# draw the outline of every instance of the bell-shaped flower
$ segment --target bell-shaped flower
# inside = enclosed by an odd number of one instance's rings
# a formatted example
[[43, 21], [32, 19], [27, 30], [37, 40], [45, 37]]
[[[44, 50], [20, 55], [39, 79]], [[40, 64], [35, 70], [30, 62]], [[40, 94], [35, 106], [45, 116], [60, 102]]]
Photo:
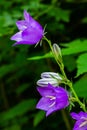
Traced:
[[48, 83], [52, 84], [54, 86], [58, 86], [62, 79], [58, 73], [52, 72], [44, 72], [41, 74], [41, 78], [43, 78], [37, 81], [37, 85], [43, 87], [48, 85]]
[[78, 114], [74, 112], [71, 113], [72, 118], [76, 120], [76, 122], [74, 126], [73, 130], [87, 130], [87, 113], [82, 111], [78, 113]]
[[68, 93], [64, 88], [60, 87], [55, 87], [50, 84], [47, 85], [49, 86], [41, 87], [37, 87], [38, 92], [39, 92], [42, 97], [38, 103], [36, 107], [36, 108], [46, 111], [46, 116], [47, 116], [56, 111], [64, 108], [68, 106], [69, 105], [68, 94]]
[[28, 12], [24, 10], [24, 16], [25, 20], [20, 20], [16, 22], [16, 24], [19, 30], [19, 32], [18, 32], [10, 38], [12, 39], [10, 40], [14, 40], [17, 42], [13, 45], [22, 44], [35, 44], [39, 42], [42, 38], [44, 34], [44, 31], [42, 27], [37, 21], [32, 18]]

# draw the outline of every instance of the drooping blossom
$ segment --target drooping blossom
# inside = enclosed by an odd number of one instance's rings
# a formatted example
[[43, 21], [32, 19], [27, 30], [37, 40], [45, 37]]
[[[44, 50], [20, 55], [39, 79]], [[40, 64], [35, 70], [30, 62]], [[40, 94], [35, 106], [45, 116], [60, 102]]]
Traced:
[[43, 87], [48, 85], [48, 83], [52, 84], [54, 86], [58, 86], [62, 79], [58, 73], [52, 72], [43, 72], [41, 75], [41, 79], [37, 81], [37, 85]]
[[24, 16], [25, 20], [20, 20], [16, 22], [16, 24], [19, 30], [19, 32], [18, 32], [10, 38], [12, 39], [10, 40], [14, 40], [17, 42], [13, 45], [22, 44], [35, 44], [39, 42], [42, 38], [44, 34], [43, 28], [42, 27], [37, 21], [32, 18], [28, 12], [24, 10]]
[[47, 85], [49, 86], [41, 87], [37, 87], [38, 92], [39, 92], [42, 97], [38, 103], [36, 107], [36, 108], [46, 111], [46, 116], [47, 116], [56, 111], [64, 108], [68, 106], [69, 104], [68, 97], [68, 93], [64, 88], [60, 87], [55, 87], [50, 84]]
[[87, 130], [87, 113], [82, 111], [78, 113], [78, 114], [74, 112], [71, 113], [72, 118], [76, 120], [76, 122], [74, 126], [73, 130]]

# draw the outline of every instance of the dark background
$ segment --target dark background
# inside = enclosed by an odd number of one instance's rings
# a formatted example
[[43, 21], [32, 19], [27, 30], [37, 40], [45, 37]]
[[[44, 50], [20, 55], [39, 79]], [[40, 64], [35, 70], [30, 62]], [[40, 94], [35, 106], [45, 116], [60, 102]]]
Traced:
[[[6, 0], [1, 0], [0, 3], [0, 130], [49, 130], [47, 129], [54, 130], [72, 130], [73, 122], [69, 114], [68, 109], [60, 111], [54, 113], [48, 117], [46, 117], [44, 112], [36, 109], [35, 107], [40, 97], [36, 89], [37, 85], [36, 84], [37, 80], [39, 79], [42, 72], [48, 71], [52, 71], [57, 72], [58, 70], [57, 66], [54, 60], [49, 58], [41, 60], [27, 60], [27, 58], [38, 55], [43, 55], [49, 51], [48, 45], [43, 40], [43, 44], [40, 48], [39, 44], [35, 49], [34, 45], [19, 45], [14, 47], [12, 46], [15, 41], [10, 41], [10, 37], [18, 31], [15, 22], [20, 19], [23, 19], [23, 12], [25, 8], [31, 15], [34, 18], [44, 27], [46, 24], [46, 32], [47, 32], [46, 36], [54, 43], [58, 43], [62, 49], [65, 43], [69, 43], [76, 39], [80, 39], [82, 40], [87, 38], [87, 0], [23, 0], [14, 0], [10, 1]], [[74, 83], [84, 77], [82, 76], [77, 77], [79, 78], [74, 78], [77, 72], [76, 60], [79, 54], [75, 55], [69, 54], [71, 55], [64, 55], [63, 57], [65, 66], [65, 70], [69, 79], [73, 81]], [[76, 104], [76, 108], [71, 109], [76, 111], [80, 110], [78, 104]], [[79, 92], [79, 95], [83, 101], [83, 96], [87, 98], [86, 94], [81, 96]], [[85, 73], [84, 78], [87, 77]]]

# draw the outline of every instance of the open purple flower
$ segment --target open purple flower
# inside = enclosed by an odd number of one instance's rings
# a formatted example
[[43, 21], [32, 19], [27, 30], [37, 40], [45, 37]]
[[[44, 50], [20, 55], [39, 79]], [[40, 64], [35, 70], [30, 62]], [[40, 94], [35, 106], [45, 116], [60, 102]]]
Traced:
[[64, 108], [68, 106], [69, 104], [68, 98], [68, 94], [66, 90], [64, 88], [60, 87], [55, 87], [50, 84], [47, 85], [49, 86], [42, 87], [38, 87], [37, 89], [40, 94], [42, 97], [38, 103], [36, 107], [36, 108], [46, 111], [46, 116], [47, 116], [52, 113], [56, 111]]
[[24, 16], [25, 20], [20, 20], [16, 22], [16, 24], [19, 30], [19, 32], [18, 32], [10, 38], [12, 39], [10, 40], [14, 40], [17, 42], [13, 45], [20, 44], [35, 44], [39, 42], [42, 38], [44, 34], [44, 32], [42, 26], [36, 21], [31, 17], [29, 13], [26, 12], [28, 11], [24, 11]]
[[74, 126], [73, 130], [87, 130], [87, 113], [85, 112], [81, 112], [83, 111], [79, 112], [78, 114], [74, 112], [71, 113], [72, 118], [76, 120], [76, 122]]

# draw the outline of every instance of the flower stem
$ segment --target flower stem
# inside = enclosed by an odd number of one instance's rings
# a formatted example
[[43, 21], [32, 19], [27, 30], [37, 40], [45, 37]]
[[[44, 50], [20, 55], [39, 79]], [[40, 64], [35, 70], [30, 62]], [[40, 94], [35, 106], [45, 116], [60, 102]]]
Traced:
[[54, 58], [55, 58], [55, 59], [57, 63], [60, 68], [62, 75], [66, 78], [67, 78], [65, 72], [64, 71], [64, 67], [63, 63], [59, 63], [53, 51], [52, 45], [50, 40], [48, 40], [44, 35], [44, 40], [46, 40], [47, 41], [49, 45]]
[[79, 103], [80, 106], [86, 113], [87, 111], [84, 104], [81, 102], [76, 93], [73, 87], [71, 82], [69, 82], [68, 85], [70, 88], [75, 98], [75, 101]]
[[46, 40], [49, 45], [52, 52], [53, 56], [55, 59], [57, 63], [60, 68], [60, 70], [62, 74], [66, 80], [67, 83], [64, 84], [67, 84], [69, 86], [75, 98], [74, 98], [77, 103], [78, 101], [78, 103], [82, 109], [86, 112], [87, 112], [87, 111], [84, 104], [81, 102], [76, 93], [72, 85], [72, 82], [69, 80], [68, 79], [65, 73], [64, 69], [64, 65], [62, 61], [60, 63], [58, 60], [55, 55], [53, 51], [52, 45], [50, 40], [48, 40], [44, 35], [44, 38], [42, 39]]

